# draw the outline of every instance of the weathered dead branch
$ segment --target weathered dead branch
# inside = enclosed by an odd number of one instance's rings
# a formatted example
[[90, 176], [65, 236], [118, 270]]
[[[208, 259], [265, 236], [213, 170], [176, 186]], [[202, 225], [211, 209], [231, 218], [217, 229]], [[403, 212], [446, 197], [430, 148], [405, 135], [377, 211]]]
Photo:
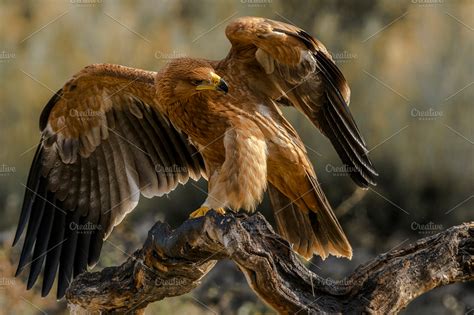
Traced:
[[356, 269], [350, 276], [342, 280], [325, 279], [310, 271], [303, 265], [291, 249], [287, 241], [274, 232], [263, 216], [258, 214], [249, 217], [230, 213], [224, 216], [211, 212], [205, 217], [186, 221], [173, 232], [166, 223], [157, 222], [149, 232], [149, 236], [142, 249], [138, 250], [121, 266], [105, 268], [101, 271], [82, 274], [73, 282], [66, 295], [71, 309], [108, 313], [122, 312], [141, 313], [149, 303], [169, 297], [185, 294], [199, 285], [202, 277], [211, 270], [218, 260], [228, 258], [234, 261], [245, 275], [249, 284], [262, 300], [280, 313], [302, 314], [331, 313], [396, 313], [418, 296], [434, 288], [451, 283], [474, 280], [474, 222], [459, 225], [435, 235], [420, 240], [414, 244], [381, 255]]

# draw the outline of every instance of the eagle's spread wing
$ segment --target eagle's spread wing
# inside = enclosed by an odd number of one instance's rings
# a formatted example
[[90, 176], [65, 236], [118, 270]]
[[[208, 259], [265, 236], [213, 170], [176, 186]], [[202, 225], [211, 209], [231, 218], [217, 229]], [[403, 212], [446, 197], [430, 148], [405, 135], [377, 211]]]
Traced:
[[115, 65], [94, 65], [86, 68], [71, 79], [56, 93], [43, 110], [40, 121], [42, 139], [37, 149], [27, 182], [25, 197], [14, 244], [18, 241], [28, 223], [17, 274], [30, 265], [28, 288], [33, 286], [44, 264], [43, 296], [49, 293], [58, 270], [58, 299], [63, 296], [73, 274], [77, 275], [96, 263], [104, 240], [115, 226], [137, 205], [140, 193], [148, 197], [165, 194], [172, 190], [180, 183], [185, 183], [189, 178], [198, 179], [203, 169], [202, 158], [193, 146], [188, 143], [186, 135], [176, 130], [162, 114], [154, 102], [154, 73]]
[[231, 56], [250, 65], [260, 67], [262, 73], [258, 77], [267, 79], [273, 85], [270, 89], [264, 85], [260, 85], [260, 93], [267, 93], [276, 92], [268, 96], [283, 105], [293, 105], [306, 115], [330, 140], [354, 181], [361, 187], [368, 187], [370, 183], [375, 186], [377, 173], [367, 155], [368, 151], [364, 140], [352, 116], [348, 106], [350, 97], [350, 90], [344, 77], [333, 61], [325, 47], [318, 41], [299, 28], [292, 25], [263, 18], [245, 17], [236, 20], [227, 27], [226, 34], [232, 44]]

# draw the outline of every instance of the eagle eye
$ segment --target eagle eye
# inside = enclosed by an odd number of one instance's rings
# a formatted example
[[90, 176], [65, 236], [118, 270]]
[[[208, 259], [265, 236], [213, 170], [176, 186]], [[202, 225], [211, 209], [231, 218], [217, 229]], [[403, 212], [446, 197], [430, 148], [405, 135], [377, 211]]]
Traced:
[[198, 86], [204, 83], [204, 80], [191, 80], [191, 84], [195, 86]]

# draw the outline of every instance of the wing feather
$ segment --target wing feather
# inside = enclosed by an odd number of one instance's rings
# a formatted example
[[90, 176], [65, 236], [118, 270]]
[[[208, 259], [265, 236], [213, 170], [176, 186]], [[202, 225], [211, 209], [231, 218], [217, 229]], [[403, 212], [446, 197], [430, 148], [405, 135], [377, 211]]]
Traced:
[[35, 192], [33, 206], [34, 211], [31, 211], [30, 218], [28, 222], [28, 227], [26, 232], [25, 241], [21, 252], [17, 270], [15, 275], [18, 275], [31, 259], [31, 254], [33, 246], [35, 242], [39, 227], [43, 216], [46, 197], [46, 186], [47, 188], [46, 179], [41, 179], [37, 192]]
[[42, 296], [49, 294], [57, 274], [58, 280], [57, 298], [62, 297], [73, 278], [97, 262], [104, 240], [110, 233], [137, 204], [141, 193], [147, 197], [162, 195], [171, 191], [180, 183], [185, 183], [190, 177], [197, 180], [204, 171], [202, 158], [188, 141], [187, 136], [172, 126], [156, 104], [154, 82], [156, 73], [114, 65], [94, 65], [85, 68], [65, 84], [48, 102], [40, 118], [42, 140], [35, 154], [28, 178], [24, 199], [14, 243], [16, 244], [26, 228], [26, 234], [16, 275], [30, 265], [28, 289], [32, 288], [44, 268]]
[[[60, 256], [64, 241], [65, 228], [56, 228], [52, 234], [48, 243], [47, 253], [46, 258], [44, 269], [43, 281], [42, 288], [42, 297], [47, 296], [51, 289], [58, 270]], [[54, 200], [55, 209], [54, 216], [53, 227], [64, 227], [66, 223], [66, 213], [63, 211], [59, 211], [61, 204], [58, 200]]]
[[50, 237], [51, 233], [55, 210], [53, 206], [44, 203], [45, 208], [41, 224], [39, 229], [31, 262], [31, 270], [29, 275], [27, 284], [27, 288], [30, 289], [36, 281], [41, 271], [41, 269], [45, 260], [45, 255]]
[[[154, 192], [158, 190], [158, 182], [155, 173], [156, 157], [154, 157], [155, 151], [152, 143], [147, 134], [147, 127], [140, 123], [144, 121], [142, 112], [140, 110], [140, 117], [128, 115], [126, 117], [130, 126], [130, 132], [129, 136], [133, 137], [133, 142], [138, 148], [132, 148], [132, 150], [138, 175], [138, 184], [144, 196], [149, 197], [154, 196]], [[146, 148], [151, 148], [145, 153]], [[137, 113], [140, 109], [136, 109]]]
[[66, 217], [66, 222], [65, 237], [63, 245], [60, 256], [58, 274], [58, 281], [57, 294], [58, 298], [63, 297], [67, 288], [68, 288], [72, 278], [74, 262], [76, 251], [77, 244], [80, 213], [79, 211], [75, 211], [67, 213]]
[[93, 219], [89, 217], [84, 220], [86, 224], [91, 224], [97, 228], [88, 231], [87, 236], [84, 236], [84, 262], [79, 263], [77, 274], [88, 265], [93, 266], [97, 263], [103, 243], [105, 234], [105, 228], [108, 223], [108, 219], [112, 210], [112, 204], [115, 205], [119, 203], [119, 196], [118, 187], [114, 181], [116, 177], [112, 163], [110, 161], [111, 156], [104, 153], [110, 148], [107, 140], [97, 153], [97, 161], [98, 165], [97, 172], [99, 187], [100, 206], [101, 210]]
[[43, 150], [41, 146], [38, 146], [33, 159], [32, 166], [29, 172], [27, 183], [25, 190], [24, 198], [17, 229], [13, 242], [13, 246], [15, 246], [23, 232], [25, 227], [28, 222], [31, 213], [32, 205], [35, 199], [34, 197], [34, 193], [38, 188], [41, 171], [41, 158]]
[[[257, 74], [259, 79], [266, 76], [274, 85], [273, 89], [268, 89], [268, 85], [254, 85], [258, 93], [264, 93], [274, 100], [279, 104], [292, 105], [304, 113], [321, 132], [329, 138], [353, 180], [360, 186], [365, 188], [376, 183], [377, 173], [368, 156], [367, 146], [349, 109], [350, 89], [343, 75], [333, 61], [324, 45], [296, 26], [263, 18], [242, 17], [229, 24], [225, 33], [233, 45], [228, 57], [241, 63], [243, 59], [253, 70], [248, 72]], [[254, 50], [254, 60], [243, 58], [240, 55], [247, 55]], [[258, 73], [254, 69], [255, 61], [262, 67], [262, 73]]]

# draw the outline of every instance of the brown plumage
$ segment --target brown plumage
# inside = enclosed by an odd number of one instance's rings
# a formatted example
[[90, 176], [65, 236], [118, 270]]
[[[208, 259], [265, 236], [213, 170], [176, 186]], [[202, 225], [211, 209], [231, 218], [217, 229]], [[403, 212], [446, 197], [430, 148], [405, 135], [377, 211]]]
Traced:
[[194, 215], [204, 214], [209, 208], [218, 209], [226, 208], [254, 210], [268, 187], [279, 232], [292, 243], [295, 250], [306, 258], [318, 254], [324, 258], [330, 254], [351, 258], [352, 250], [319, 184], [300, 137], [281, 113], [279, 105], [294, 106], [310, 119], [331, 141], [357, 184], [363, 187], [374, 184], [377, 174], [367, 156], [367, 149], [348, 107], [350, 91], [344, 78], [321, 43], [297, 27], [263, 18], [246, 17], [237, 19], [228, 25], [225, 33], [233, 45], [227, 57], [220, 61], [183, 58], [174, 60], [158, 73], [115, 65], [93, 65], [85, 68], [65, 84], [47, 104], [40, 117], [42, 140], [35, 155], [28, 179], [24, 202], [14, 243], [19, 239], [28, 223], [17, 274], [30, 265], [28, 289], [35, 283], [42, 269], [44, 273], [42, 294], [47, 295], [58, 274], [58, 298], [62, 297], [72, 278], [97, 262], [103, 241], [117, 224], [137, 205], [140, 194], [149, 197], [166, 194], [190, 178], [196, 180], [202, 176], [210, 182], [208, 196], [203, 205]]

